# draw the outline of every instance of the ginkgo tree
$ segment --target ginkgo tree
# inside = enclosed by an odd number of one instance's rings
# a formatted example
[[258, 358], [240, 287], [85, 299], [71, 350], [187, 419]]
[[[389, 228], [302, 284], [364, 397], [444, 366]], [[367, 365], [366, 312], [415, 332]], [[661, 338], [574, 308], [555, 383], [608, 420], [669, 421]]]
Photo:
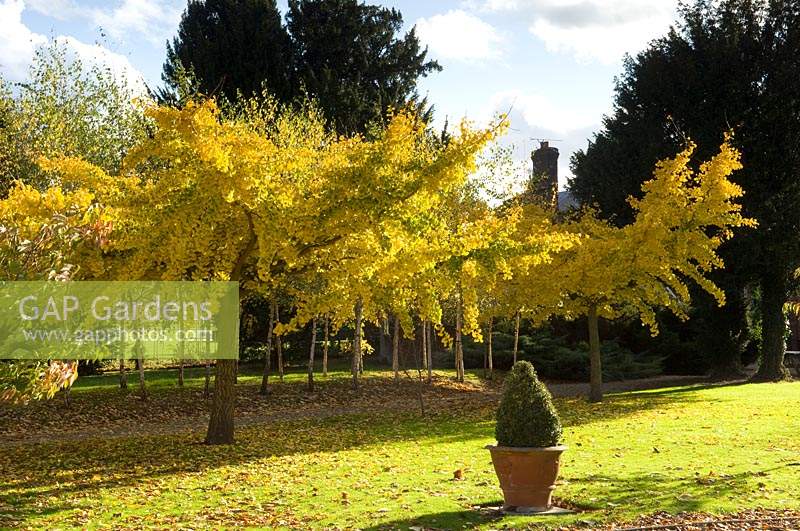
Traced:
[[[516, 208], [498, 213], [471, 190], [466, 181], [462, 185], [440, 191], [435, 199], [426, 199], [434, 208], [420, 211], [418, 204], [410, 211], [415, 214], [408, 219], [389, 220], [360, 234], [356, 245], [344, 252], [357, 267], [335, 271], [333, 276], [326, 276], [324, 288], [314, 293], [300, 294], [298, 321], [304, 322], [321, 313], [351, 317], [350, 308], [358, 307], [366, 318], [376, 323], [388, 312], [394, 315], [406, 338], [414, 335], [414, 319], [431, 323], [446, 343], [453, 345], [457, 380], [464, 381], [464, 367], [461, 343], [463, 335], [470, 335], [477, 340], [483, 340], [479, 318], [481, 297], [493, 284], [496, 277], [510, 275], [508, 261], [522, 258], [540, 263], [576, 239], [571, 235], [551, 230], [549, 225], [522, 219], [522, 209]], [[453, 337], [446, 333], [442, 319], [444, 305], [455, 306], [455, 325]], [[357, 346], [352, 371], [355, 386], [358, 378]], [[355, 273], [351, 284], [337, 276], [348, 271]], [[356, 316], [356, 341], [360, 339], [358, 316]]]
[[[520, 221], [518, 209], [496, 213], [478, 193], [469, 178], [458, 182], [406, 198], [401, 209], [377, 223], [351, 233], [337, 244], [318, 250], [307, 281], [292, 293], [297, 312], [286, 328], [298, 328], [320, 315], [330, 315], [339, 326], [349, 321], [355, 324], [354, 351], [351, 369], [354, 387], [358, 387], [361, 358], [360, 346], [362, 322], [368, 320], [378, 324], [390, 313], [396, 321], [395, 337], [401, 328], [406, 337], [413, 336], [414, 320], [431, 322], [448, 343], [451, 338], [444, 332], [442, 304], [448, 301], [456, 301], [455, 356], [458, 380], [463, 380], [464, 370], [460, 344], [462, 333], [481, 339], [478, 318], [478, 287], [484, 285], [487, 278], [505, 269], [505, 261], [510, 255], [529, 254], [545, 256], [559, 247], [540, 231], [529, 233], [526, 241], [512, 238]], [[432, 152], [449, 147], [428, 140], [425, 147]], [[393, 349], [393, 368], [398, 374], [396, 340]], [[472, 161], [463, 167], [463, 175], [476, 168]], [[385, 179], [396, 179], [394, 175], [386, 175]], [[317, 285], [316, 289], [304, 289], [310, 285]]]
[[[280, 333], [300, 327], [322, 315], [328, 316], [336, 329], [349, 322], [354, 324], [353, 356], [351, 370], [354, 388], [358, 387], [362, 358], [362, 331], [365, 320], [378, 323], [389, 313], [402, 320], [404, 332], [408, 333], [413, 329], [411, 308], [415, 306], [424, 318], [439, 321], [442, 313], [433, 298], [422, 294], [428, 285], [422, 279], [440, 263], [453, 255], [453, 242], [448, 238], [442, 238], [443, 225], [438, 213], [445, 201], [462, 187], [467, 174], [474, 169], [474, 156], [479, 149], [448, 170], [443, 167], [435, 170], [452, 172], [455, 168], [457, 178], [441, 182], [439, 186], [419, 190], [412, 193], [387, 190], [386, 183], [398, 182], [394, 186], [402, 185], [405, 176], [397, 173], [399, 167], [380, 169], [377, 178], [390, 198], [394, 197], [396, 204], [377, 221], [354, 229], [334, 244], [315, 249], [304, 263], [309, 267], [298, 268], [289, 289], [295, 310], [293, 319], [278, 329]], [[445, 147], [421, 128], [417, 137], [403, 164], [429, 164], [458, 145], [458, 141]], [[497, 128], [487, 131], [493, 138], [502, 127], [501, 123]], [[419, 301], [423, 298], [429, 303], [420, 306]], [[481, 148], [491, 137], [486, 136]]]
[[724, 293], [706, 276], [709, 272], [724, 265], [717, 253], [719, 246], [733, 235], [733, 228], [755, 226], [755, 221], [744, 217], [736, 201], [743, 193], [741, 188], [729, 180], [730, 174], [741, 167], [740, 156], [727, 136], [718, 154], [694, 171], [691, 164], [694, 144], [672, 158], [657, 163], [652, 179], [642, 185], [643, 198], [629, 200], [636, 213], [633, 223], [622, 227], [614, 227], [588, 210], [577, 218], [557, 225], [579, 238], [579, 243], [555, 255], [550, 263], [528, 269], [513, 279], [514, 289], [504, 291], [516, 294], [519, 307], [525, 308], [528, 316], [539, 321], [553, 315], [575, 318], [583, 316], [587, 317], [590, 343], [591, 401], [602, 401], [602, 373], [598, 319], [602, 317], [611, 319], [626, 315], [636, 315], [654, 334], [658, 332], [655, 309], [664, 308], [685, 319], [691, 300], [688, 282], [693, 282], [716, 298], [720, 304], [724, 304]]
[[[411, 114], [398, 112], [374, 139], [334, 137], [314, 113], [266, 109], [260, 122], [222, 117], [212, 101], [187, 104], [183, 109], [152, 107], [147, 112], [156, 125], [154, 134], [131, 148], [119, 173], [112, 175], [81, 159], [57, 158], [44, 165], [59, 176], [58, 183], [88, 192], [114, 222], [104, 251], [90, 267], [96, 278], [133, 279], [267, 281], [279, 275], [301, 274], [320, 265], [334, 271], [361, 266], [358, 261], [346, 260], [346, 249], [354, 249], [368, 229], [392, 219], [403, 219], [410, 207], [416, 212], [434, 205], [424, 198], [462, 182], [472, 166], [475, 156], [497, 133], [497, 128], [473, 129], [465, 124], [446, 146], [431, 148], [424, 123]], [[234, 360], [218, 360], [207, 443], [232, 443], [234, 432]], [[349, 288], [355, 296], [357, 310], [359, 287], [352, 283]]]

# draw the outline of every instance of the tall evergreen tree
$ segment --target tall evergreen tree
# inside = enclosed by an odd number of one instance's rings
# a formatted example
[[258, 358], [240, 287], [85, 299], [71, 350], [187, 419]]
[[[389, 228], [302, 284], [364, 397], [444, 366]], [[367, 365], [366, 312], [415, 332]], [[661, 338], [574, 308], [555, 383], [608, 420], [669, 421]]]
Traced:
[[282, 23], [281, 16], [274, 0], [190, 0], [183, 14], [177, 35], [167, 46], [167, 59], [163, 68], [162, 80], [175, 92], [179, 92], [188, 72], [197, 83], [197, 90], [206, 95], [222, 95], [232, 101], [240, 90], [245, 96], [259, 95], [264, 87], [280, 101], [290, 101], [296, 93], [292, 72], [291, 41]]
[[[745, 189], [744, 214], [759, 221], [758, 229], [748, 229], [725, 245], [721, 253], [728, 268], [714, 279], [727, 291], [729, 307], [715, 310], [709, 306], [705, 312], [721, 311], [730, 316], [742, 316], [743, 292], [750, 285], [760, 286], [762, 323], [762, 363], [757, 378], [771, 381], [785, 377], [783, 365], [785, 324], [783, 305], [789, 292], [792, 273], [800, 264], [800, 210], [795, 207], [800, 201], [800, 85], [795, 81], [800, 54], [800, 3], [796, 0], [701, 0], [681, 5], [679, 20], [666, 36], [652, 42], [644, 52], [626, 61], [623, 75], [617, 80], [615, 108], [585, 152], [577, 152], [572, 161], [574, 177], [569, 187], [583, 202], [596, 204], [603, 214], [621, 223], [629, 222], [633, 213], [626, 197], [637, 194], [653, 163], [691, 139], [698, 144], [700, 159], [705, 159], [719, 143], [722, 132], [732, 127], [736, 131], [735, 142], [743, 154], [744, 169], [733, 177]], [[737, 343], [743, 335], [743, 318], [707, 318], [708, 334], [714, 334], [721, 349], [729, 349], [728, 362], [738, 359]]]
[[426, 59], [427, 49], [422, 48], [414, 30], [402, 35], [403, 18], [399, 11], [362, 3], [358, 0], [290, 0], [285, 28], [274, 0], [190, 0], [182, 18], [177, 36], [167, 46], [167, 57], [162, 76], [167, 88], [156, 91], [157, 97], [164, 103], [180, 104], [188, 92], [224, 96], [233, 101], [239, 91], [246, 96], [258, 94], [265, 88], [282, 103], [307, 95], [316, 99], [326, 117], [341, 134], [366, 132], [374, 121], [384, 118], [388, 110], [411, 105], [428, 119], [432, 110], [416, 90], [419, 78], [442, 69], [438, 63]]
[[397, 35], [402, 30], [403, 19], [400, 11], [362, 3], [358, 0], [290, 0], [287, 24], [294, 48], [295, 67], [299, 80], [310, 95], [316, 98], [328, 118], [340, 133], [363, 132], [371, 121], [382, 118], [388, 109], [401, 107], [414, 101], [424, 108], [424, 102], [418, 102], [417, 79], [442, 69], [436, 61], [426, 60], [427, 49], [422, 49], [413, 29], [401, 38]]

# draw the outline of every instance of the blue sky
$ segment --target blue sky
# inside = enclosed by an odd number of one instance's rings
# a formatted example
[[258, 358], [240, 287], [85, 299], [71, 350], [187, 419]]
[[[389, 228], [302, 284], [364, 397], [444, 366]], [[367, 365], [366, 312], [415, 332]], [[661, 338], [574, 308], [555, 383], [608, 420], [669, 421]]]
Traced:
[[[673, 19], [676, 0], [379, 0], [381, 4], [401, 10], [408, 29], [415, 26], [430, 55], [441, 63], [445, 70], [422, 81], [420, 89], [435, 106], [437, 123], [467, 117], [485, 123], [494, 113], [511, 109], [512, 128], [506, 141], [514, 146], [517, 158], [524, 159], [535, 144], [534, 138], [559, 139], [561, 186], [567, 180], [570, 153], [584, 146], [612, 105], [614, 76], [620, 73], [623, 54], [641, 50], [649, 40], [664, 34]], [[5, 78], [17, 81], [23, 79], [35, 46], [53, 38], [60, 38], [85, 60], [105, 63], [130, 83], [159, 84], [166, 42], [175, 32], [186, 0], [0, 0], [0, 71]], [[278, 4], [285, 11], [285, 0]]]

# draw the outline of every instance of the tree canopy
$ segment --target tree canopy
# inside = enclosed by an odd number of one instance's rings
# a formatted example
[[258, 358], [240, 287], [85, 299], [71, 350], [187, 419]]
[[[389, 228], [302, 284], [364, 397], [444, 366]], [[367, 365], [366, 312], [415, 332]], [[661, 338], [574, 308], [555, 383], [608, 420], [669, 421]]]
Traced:
[[413, 29], [402, 36], [403, 18], [399, 11], [352, 0], [294, 0], [290, 2], [284, 26], [274, 0], [192, 0], [183, 14], [178, 34], [168, 46], [163, 79], [172, 91], [180, 92], [187, 78], [193, 81], [195, 90], [205, 95], [222, 96], [234, 102], [240, 92], [245, 97], [261, 96], [263, 89], [279, 101], [285, 103], [309, 97], [315, 100], [338, 133], [349, 134], [367, 131], [371, 123], [385, 120], [388, 110], [400, 110], [410, 103], [425, 113], [431, 112], [417, 94], [417, 80], [441, 68], [436, 62], [428, 59]]
[[554, 255], [552, 262], [529, 270], [514, 280], [516, 289], [507, 291], [518, 297], [517, 307], [540, 319], [555, 314], [567, 317], [588, 316], [592, 362], [592, 400], [602, 399], [599, 342], [597, 334], [597, 317], [615, 318], [625, 315], [635, 315], [656, 334], [658, 330], [655, 309], [663, 308], [686, 320], [692, 297], [689, 282], [712, 295], [722, 305], [726, 297], [707, 275], [725, 264], [717, 251], [737, 227], [755, 227], [754, 220], [742, 216], [742, 207], [736, 202], [743, 194], [742, 188], [729, 180], [729, 176], [742, 168], [739, 154], [727, 136], [717, 155], [693, 171], [690, 166], [695, 148], [692, 143], [676, 156], [658, 162], [652, 178], [641, 186], [642, 197], [628, 199], [635, 219], [621, 228], [597, 217], [591, 209], [576, 219], [561, 224], [561, 228], [580, 237], [580, 243]]
[[66, 46], [56, 40], [37, 49], [26, 82], [12, 84], [0, 78], [0, 196], [4, 195], [14, 180], [21, 180], [32, 186], [45, 187], [49, 184], [38, 163], [39, 156], [68, 155], [79, 156], [109, 171], [118, 171], [125, 154], [130, 147], [147, 134], [149, 124], [144, 116], [143, 94], [137, 94], [128, 86], [116, 79], [110, 71], [101, 67], [85, 65], [80, 59], [68, 57]]
[[275, 0], [190, 0], [184, 12], [176, 36], [167, 45], [167, 59], [163, 68], [162, 79], [171, 90], [179, 90], [184, 77], [188, 71], [198, 85], [194, 88], [204, 94], [223, 96], [233, 102], [239, 93], [249, 97], [260, 94], [265, 87], [274, 97], [287, 102], [296, 96], [295, 77], [292, 70], [292, 51], [290, 39], [284, 28]]
[[437, 62], [426, 59], [427, 50], [422, 48], [413, 28], [407, 34], [400, 36], [404, 20], [398, 10], [366, 4], [356, 0], [290, 0], [287, 16], [287, 27], [294, 46], [295, 67], [300, 85], [313, 97], [317, 99], [326, 116], [338, 131], [348, 133], [364, 131], [365, 126], [375, 120], [382, 120], [388, 109], [398, 109], [409, 103], [419, 103], [416, 88], [418, 79], [441, 69]]

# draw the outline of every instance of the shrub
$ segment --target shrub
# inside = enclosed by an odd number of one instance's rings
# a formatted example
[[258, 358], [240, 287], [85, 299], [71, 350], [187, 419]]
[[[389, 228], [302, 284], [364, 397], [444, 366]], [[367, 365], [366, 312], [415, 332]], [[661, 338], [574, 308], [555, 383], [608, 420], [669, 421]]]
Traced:
[[548, 447], [558, 445], [562, 434], [561, 424], [550, 394], [546, 387], [539, 381], [533, 366], [528, 361], [518, 361], [506, 379], [503, 395], [497, 413], [496, 438], [500, 446], [523, 447]]
[[[546, 380], [571, 381], [589, 381], [589, 348], [586, 342], [569, 343], [565, 336], [555, 336], [549, 329], [536, 330], [532, 335], [520, 335], [518, 360], [527, 360], [533, 364], [539, 376]], [[660, 350], [634, 353], [616, 340], [609, 340], [602, 343], [603, 374], [606, 381], [613, 381], [652, 377], [663, 373], [665, 353]], [[497, 332], [493, 336], [493, 346], [494, 368], [504, 370], [510, 369], [513, 362], [513, 335]], [[464, 343], [465, 363], [468, 368], [482, 368], [486, 347], [485, 343], [477, 343], [467, 338]]]

